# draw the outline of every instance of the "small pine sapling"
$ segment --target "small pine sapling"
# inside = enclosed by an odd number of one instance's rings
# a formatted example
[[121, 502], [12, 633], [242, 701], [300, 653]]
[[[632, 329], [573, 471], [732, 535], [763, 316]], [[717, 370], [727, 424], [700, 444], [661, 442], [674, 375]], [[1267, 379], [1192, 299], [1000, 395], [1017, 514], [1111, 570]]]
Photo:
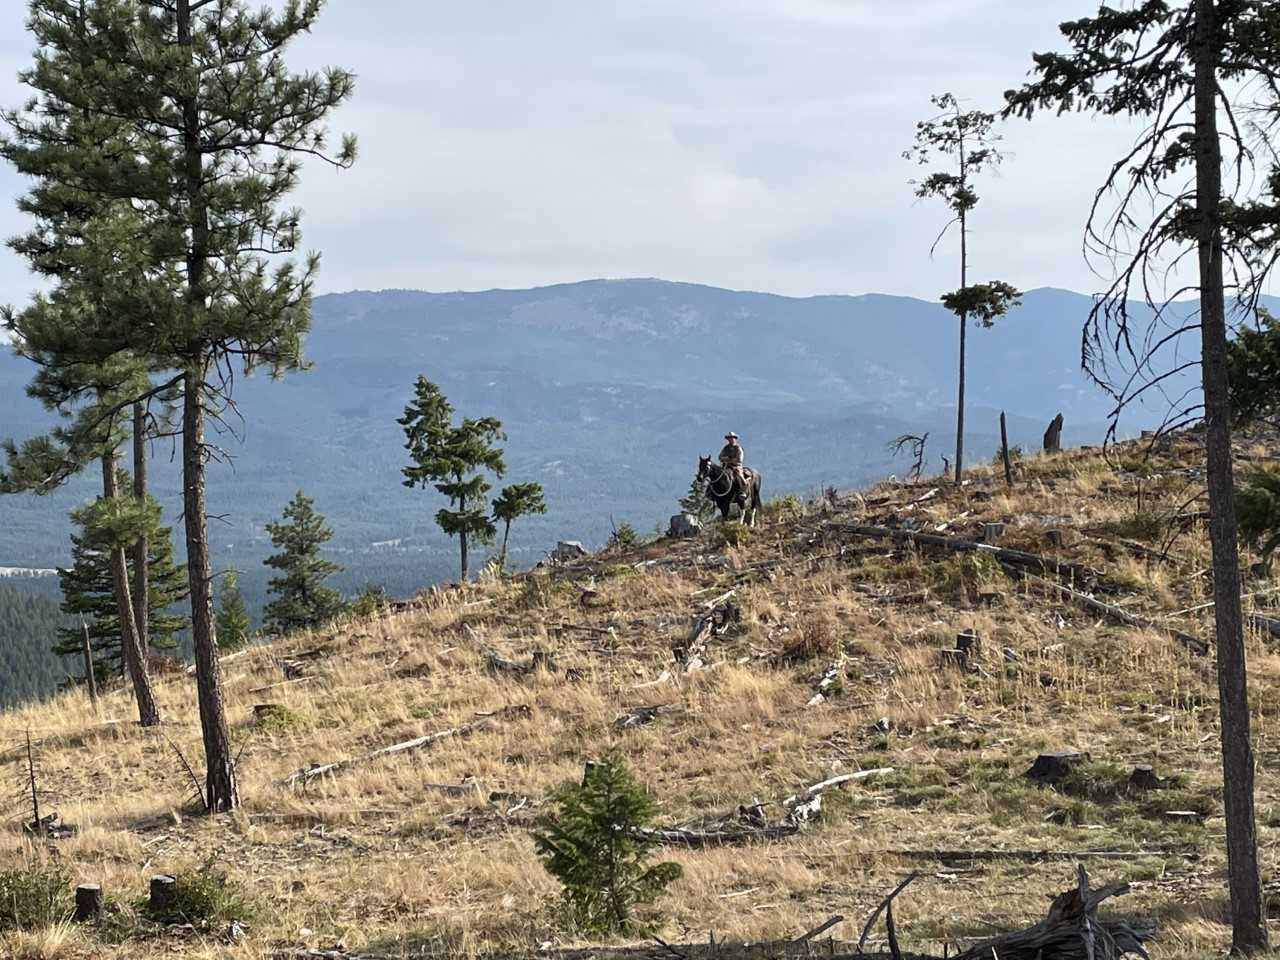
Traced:
[[659, 840], [647, 830], [656, 812], [656, 805], [631, 775], [620, 755], [612, 752], [587, 765], [581, 783], [566, 782], [550, 792], [549, 800], [554, 810], [540, 819], [533, 833], [536, 850], [547, 871], [561, 883], [564, 919], [573, 928], [585, 934], [638, 933], [649, 927], [635, 916], [638, 907], [653, 903], [682, 872], [679, 865], [671, 862], [649, 863]]

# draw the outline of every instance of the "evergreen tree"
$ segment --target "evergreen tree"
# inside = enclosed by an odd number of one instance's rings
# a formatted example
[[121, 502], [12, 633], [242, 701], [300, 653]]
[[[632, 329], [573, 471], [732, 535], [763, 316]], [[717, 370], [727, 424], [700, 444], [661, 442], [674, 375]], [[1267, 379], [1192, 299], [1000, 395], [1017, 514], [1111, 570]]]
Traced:
[[[37, 94], [32, 108], [8, 117], [17, 139], [38, 142], [40, 155], [58, 160], [33, 173], [52, 181], [71, 179], [87, 194], [120, 200], [142, 228], [119, 236], [124, 257], [140, 252], [153, 260], [139, 276], [151, 279], [148, 323], [131, 310], [108, 315], [112, 322], [95, 324], [97, 350], [132, 351], [151, 369], [175, 370], [182, 390], [184, 513], [198, 696], [206, 761], [206, 796], [211, 812], [228, 811], [240, 803], [217, 661], [206, 503], [206, 419], [226, 398], [233, 363], [279, 371], [299, 367], [318, 257], [309, 257], [301, 271], [288, 261], [271, 269], [273, 259], [298, 250], [300, 213], [282, 206], [299, 181], [302, 157], [315, 157], [344, 167], [354, 160], [355, 141], [347, 137], [335, 153], [328, 149], [323, 122], [353, 91], [353, 76], [337, 68], [297, 75], [288, 71], [284, 55], [291, 41], [313, 29], [324, 0], [291, 0], [278, 12], [266, 6], [253, 10], [245, 0], [167, 0], [143, 5], [112, 0], [33, 0], [29, 23], [42, 51], [22, 78]], [[86, 149], [87, 141], [43, 137], [49, 116], [111, 117], [121, 150]]]
[[989, 328], [1012, 307], [1019, 305], [1021, 293], [1003, 280], [971, 285], [968, 281], [969, 215], [980, 200], [974, 188], [974, 180], [980, 173], [996, 168], [1003, 158], [995, 145], [1000, 139], [992, 130], [995, 120], [994, 114], [978, 111], [963, 111], [953, 93], [945, 93], [931, 98], [931, 102], [940, 113], [932, 119], [918, 122], [914, 144], [903, 156], [925, 166], [942, 157], [950, 168], [932, 172], [915, 184], [917, 197], [942, 199], [953, 215], [934, 244], [934, 250], [953, 224], [958, 227], [960, 254], [960, 288], [944, 295], [941, 303], [959, 319], [959, 359], [956, 444], [954, 479], [957, 486], [962, 482], [966, 371], [966, 333], [969, 320], [973, 319], [982, 327]]
[[283, 512], [284, 522], [267, 523], [266, 528], [278, 552], [264, 562], [282, 574], [269, 580], [268, 587], [274, 598], [264, 610], [266, 627], [281, 633], [316, 627], [332, 619], [344, 610], [344, 602], [339, 592], [323, 584], [327, 578], [341, 569], [338, 565], [321, 557], [320, 549], [332, 536], [332, 530], [324, 526], [324, 518], [315, 512], [312, 500], [299, 491]]
[[564, 912], [571, 926], [586, 934], [631, 933], [645, 929], [635, 918], [635, 907], [654, 901], [681, 873], [680, 865], [668, 862], [648, 864], [659, 842], [655, 834], [644, 830], [651, 825], [657, 809], [642, 787], [635, 782], [619, 754], [611, 753], [587, 765], [582, 783], [567, 782], [554, 789], [548, 798], [554, 810], [540, 818], [533, 833], [535, 847], [547, 870], [562, 883]]
[[464, 418], [459, 426], [452, 423], [454, 409], [435, 384], [420, 376], [416, 379], [414, 399], [397, 422], [403, 427], [412, 464], [402, 469], [404, 486], [411, 488], [432, 486], [448, 499], [453, 509], [443, 508], [436, 513], [436, 521], [444, 532], [459, 539], [461, 580], [468, 579], [468, 541], [492, 542], [497, 530], [485, 507], [491, 485], [481, 470], [488, 470], [500, 478], [506, 473], [502, 450], [493, 444], [505, 438], [500, 421], [492, 417], [476, 419]]
[[238, 586], [238, 579], [235, 571], [224, 571], [219, 591], [219, 606], [217, 616], [217, 639], [219, 648], [224, 651], [231, 651], [243, 648], [251, 642], [251, 622]]
[[[60, 630], [52, 652], [72, 658], [69, 662], [79, 669], [69, 677], [72, 683], [84, 682], [80, 657], [82, 649], [82, 621], [88, 625], [96, 676], [100, 685], [121, 674], [123, 657], [119, 612], [112, 580], [109, 552], [103, 548], [92, 527], [96, 513], [93, 506], [72, 511], [72, 520], [77, 529], [71, 536], [73, 561], [70, 567], [58, 570], [63, 597], [62, 610], [73, 617], [73, 625]], [[175, 634], [186, 628], [187, 618], [168, 611], [187, 597], [186, 571], [174, 560], [170, 528], [161, 525], [159, 504], [148, 496], [142, 526], [148, 545], [149, 590], [147, 615], [152, 629], [152, 646], [157, 649], [173, 649], [176, 645]], [[136, 582], [136, 572], [130, 568], [130, 578]]]
[[500, 568], [505, 570], [507, 558], [507, 550], [510, 528], [513, 521], [521, 516], [547, 513], [542, 486], [534, 481], [509, 485], [503, 488], [493, 504], [493, 519], [504, 524], [499, 556]]
[[696, 475], [692, 480], [686, 495], [678, 501], [681, 512], [694, 517], [704, 524], [711, 522], [716, 514], [716, 508], [713, 502], [706, 496], [707, 486], [706, 482], [700, 481]]
[[[1129, 8], [1101, 7], [1095, 16], [1061, 24], [1069, 51], [1035, 55], [1035, 80], [1006, 94], [1006, 114], [1029, 116], [1042, 109], [1060, 113], [1071, 110], [1142, 119], [1137, 142], [1107, 172], [1085, 232], [1087, 246], [1116, 263], [1117, 274], [1109, 289], [1098, 298], [1085, 330], [1083, 361], [1096, 380], [1112, 390], [1119, 411], [1145, 393], [1161, 390], [1169, 375], [1188, 366], [1179, 344], [1182, 332], [1198, 327], [1203, 402], [1170, 413], [1170, 420], [1185, 422], [1203, 414], [1224, 779], [1224, 805], [1234, 950], [1246, 954], [1265, 949], [1268, 938], [1259, 873], [1254, 805], [1254, 764], [1247, 685], [1231, 448], [1232, 412], [1228, 374], [1227, 281], [1232, 285], [1232, 303], [1247, 311], [1258, 299], [1273, 261], [1280, 214], [1280, 164], [1274, 163], [1266, 179], [1246, 174], [1258, 153], [1245, 139], [1252, 127], [1244, 117], [1256, 107], [1255, 91], [1269, 98], [1272, 116], [1280, 107], [1275, 79], [1280, 70], [1280, 7], [1258, 0], [1147, 0]], [[1196, 253], [1199, 308], [1195, 325], [1163, 326], [1169, 302], [1188, 287], [1167, 294], [1168, 270]], [[1109, 382], [1107, 352], [1117, 352], [1134, 366], [1133, 374]], [[1236, 173], [1224, 191], [1223, 161]], [[1108, 194], [1118, 198], [1114, 211], [1102, 207]], [[1267, 192], [1262, 196], [1248, 194], [1257, 184]]]

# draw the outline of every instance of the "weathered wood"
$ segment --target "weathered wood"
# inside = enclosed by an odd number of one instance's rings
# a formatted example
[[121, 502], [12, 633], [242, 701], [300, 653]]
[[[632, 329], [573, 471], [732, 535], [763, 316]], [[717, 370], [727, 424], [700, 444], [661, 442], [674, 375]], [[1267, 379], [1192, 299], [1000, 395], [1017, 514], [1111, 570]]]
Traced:
[[1059, 583], [1023, 572], [1019, 572], [1025, 579], [1058, 593], [1084, 608], [1128, 625], [1165, 633], [1177, 640], [1194, 653], [1201, 656], [1208, 655], [1209, 645], [1205, 641], [1163, 623], [1134, 614], [1117, 606], [1111, 605]]
[[644, 705], [632, 707], [615, 719], [614, 724], [615, 729], [624, 730], [642, 726], [652, 722], [661, 716], [675, 714], [684, 713], [685, 709], [681, 704], [666, 704]]
[[734, 846], [755, 842], [779, 839], [795, 835], [799, 829], [798, 824], [784, 823], [775, 825], [743, 827], [724, 826], [709, 829], [659, 828], [645, 828], [640, 832], [657, 839], [662, 846], [684, 846], [697, 849], [722, 846]]
[[103, 909], [103, 895], [101, 885], [94, 883], [84, 883], [76, 887], [75, 894], [73, 920], [78, 923], [85, 923], [97, 921], [101, 916]]
[[1001, 447], [1006, 486], [1013, 486], [1013, 478], [1008, 443], [1005, 412], [1001, 411], [1000, 417]]
[[1088, 760], [1090, 754], [1082, 752], [1061, 751], [1041, 753], [1025, 775], [1028, 779], [1043, 783], [1055, 784], [1066, 778], [1074, 767]]
[[1043, 448], [1045, 453], [1057, 453], [1061, 451], [1061, 433], [1064, 423], [1063, 413], [1058, 413], [1046, 429], [1043, 439]]
[[312, 764], [279, 781], [280, 785], [294, 787], [307, 784], [322, 777], [339, 773], [393, 755], [423, 749], [443, 740], [465, 736], [487, 726], [496, 717], [505, 717], [528, 714], [530, 709], [522, 704], [505, 708], [492, 716], [483, 718], [420, 737], [386, 746], [356, 757], [344, 759], [323, 764]]
[[1001, 548], [977, 542], [912, 531], [891, 529], [884, 527], [854, 524], [834, 523], [826, 525], [825, 529], [873, 539], [886, 539], [959, 552], [971, 552], [984, 551], [991, 553], [1000, 561], [1021, 568], [1035, 569], [1073, 578], [1079, 581], [1092, 579], [1096, 574], [1083, 564], [1060, 560], [1010, 548]]
[[1163, 782], [1160, 777], [1156, 775], [1151, 765], [1142, 764], [1135, 766], [1130, 775], [1128, 782], [1129, 790], [1144, 791], [1160, 788]]
[[1134, 924], [1127, 920], [1099, 920], [1096, 915], [1098, 906], [1108, 898], [1128, 892], [1128, 883], [1116, 883], [1092, 890], [1084, 866], [1077, 866], [1077, 886], [1055, 897], [1044, 920], [1027, 929], [1004, 934], [976, 944], [956, 956], [955, 960], [989, 960], [994, 957], [1007, 960], [1114, 960], [1129, 953], [1147, 956], [1143, 944], [1154, 935], [1153, 924]]
[[176, 897], [177, 891], [177, 884], [176, 877], [164, 874], [153, 876], [150, 881], [149, 894], [149, 908], [152, 913], [162, 913], [172, 905]]

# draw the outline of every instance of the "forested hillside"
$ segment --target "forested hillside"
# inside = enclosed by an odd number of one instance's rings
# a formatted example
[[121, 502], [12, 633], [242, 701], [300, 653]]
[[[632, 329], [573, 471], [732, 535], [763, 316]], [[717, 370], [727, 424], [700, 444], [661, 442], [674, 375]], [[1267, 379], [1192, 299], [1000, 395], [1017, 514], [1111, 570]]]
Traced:
[[49, 652], [55, 641], [57, 629], [69, 620], [60, 610], [57, 600], [0, 583], [0, 709], [25, 701], [44, 696], [54, 691], [66, 672], [60, 658]]

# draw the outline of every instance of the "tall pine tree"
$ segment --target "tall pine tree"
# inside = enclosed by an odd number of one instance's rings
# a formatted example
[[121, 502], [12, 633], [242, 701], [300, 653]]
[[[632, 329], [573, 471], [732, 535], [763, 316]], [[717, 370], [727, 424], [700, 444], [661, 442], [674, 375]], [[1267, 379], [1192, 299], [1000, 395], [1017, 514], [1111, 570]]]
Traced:
[[314, 502], [299, 491], [284, 510], [282, 522], [267, 523], [266, 528], [278, 552], [264, 562], [281, 573], [269, 580], [268, 587], [274, 597], [264, 610], [266, 628], [282, 633], [319, 626], [341, 613], [345, 605], [340, 593], [324, 584], [327, 578], [341, 570], [339, 565], [322, 557], [319, 550], [332, 538], [333, 531], [325, 525], [324, 518], [314, 510]]
[[[1259, 92], [1273, 117], [1280, 108], [1280, 8], [1257, 0], [1148, 0], [1125, 8], [1102, 6], [1095, 16], [1061, 24], [1068, 52], [1035, 54], [1035, 80], [1006, 94], [1006, 113], [1028, 116], [1040, 110], [1141, 118], [1139, 140], [1106, 173], [1086, 229], [1086, 245], [1117, 266], [1116, 279], [1096, 303], [1084, 335], [1083, 366], [1115, 395], [1118, 412], [1146, 393], [1162, 392], [1170, 374], [1187, 367], [1181, 334], [1198, 328], [1203, 402], [1170, 411], [1170, 420], [1183, 423], [1203, 415], [1221, 727], [1227, 857], [1234, 949], [1245, 954], [1265, 949], [1268, 937], [1259, 870], [1254, 805], [1254, 774], [1233, 483], [1227, 325], [1228, 283], [1231, 303], [1247, 317], [1256, 305], [1275, 257], [1280, 214], [1280, 163], [1263, 180], [1244, 175], [1257, 156], [1264, 155], [1245, 139]], [[1193, 324], [1171, 319], [1168, 303], [1189, 288], [1198, 291], [1199, 309]], [[1168, 292], [1169, 269], [1194, 253], [1199, 268], [1188, 286]], [[1133, 370], [1112, 383], [1106, 361], [1117, 351]], [[1223, 159], [1236, 173], [1224, 190]], [[1256, 184], [1266, 189], [1266, 196], [1249, 195]], [[1116, 209], [1105, 204], [1111, 194], [1117, 198]]]
[[[182, 445], [184, 516], [199, 705], [206, 762], [206, 796], [211, 812], [237, 807], [239, 796], [218, 668], [206, 507], [207, 419], [223, 407], [235, 366], [281, 371], [302, 366], [302, 342], [310, 320], [310, 294], [319, 258], [310, 256], [301, 269], [285, 258], [299, 248], [299, 212], [283, 205], [299, 181], [302, 157], [313, 157], [344, 167], [355, 159], [353, 138], [331, 152], [325, 135], [325, 118], [353, 92], [353, 76], [340, 68], [292, 74], [284, 58], [291, 41], [314, 28], [324, 5], [322, 0], [289, 0], [280, 10], [251, 8], [244, 0], [155, 0], [144, 5], [116, 0], [34, 0], [29, 21], [43, 52], [22, 79], [37, 93], [36, 108], [10, 119], [18, 131], [39, 130], [41, 117], [62, 109], [111, 118], [122, 132], [123, 150], [86, 152], [79, 143], [51, 146], [64, 152], [62, 167], [90, 193], [127, 201], [143, 228], [121, 241], [159, 261], [145, 274], [162, 282], [152, 287], [154, 320], [145, 324], [127, 312], [97, 331], [103, 348], [132, 351], [151, 368], [176, 371], [182, 390]], [[62, 69], [64, 59], [80, 69]]]
[[1020, 302], [1021, 293], [1002, 280], [969, 285], [969, 218], [979, 199], [974, 183], [977, 176], [998, 166], [1003, 158], [996, 146], [999, 137], [993, 133], [994, 115], [983, 111], [964, 111], [952, 93], [933, 96], [932, 103], [939, 112], [935, 117], [918, 123], [914, 145], [904, 153], [905, 158], [926, 166], [942, 159], [947, 167], [932, 172], [915, 184], [917, 197], [941, 199], [953, 214], [934, 244], [934, 249], [954, 224], [958, 231], [960, 288], [942, 296], [942, 302], [959, 320], [959, 355], [957, 393], [957, 418], [954, 481], [958, 486], [962, 481], [964, 448], [967, 328], [970, 318], [986, 329]]
[[405, 487], [432, 487], [449, 499], [451, 508], [443, 508], [436, 513], [436, 522], [446, 534], [459, 539], [461, 579], [466, 581], [469, 569], [469, 545], [472, 541], [493, 542], [497, 529], [487, 510], [487, 496], [492, 487], [483, 471], [489, 471], [500, 478], [506, 473], [502, 450], [494, 444], [505, 438], [500, 421], [493, 417], [465, 418], [456, 426], [452, 421], [454, 409], [437, 386], [420, 375], [416, 380], [414, 397], [398, 422], [406, 434], [406, 445], [412, 464], [402, 469]]

